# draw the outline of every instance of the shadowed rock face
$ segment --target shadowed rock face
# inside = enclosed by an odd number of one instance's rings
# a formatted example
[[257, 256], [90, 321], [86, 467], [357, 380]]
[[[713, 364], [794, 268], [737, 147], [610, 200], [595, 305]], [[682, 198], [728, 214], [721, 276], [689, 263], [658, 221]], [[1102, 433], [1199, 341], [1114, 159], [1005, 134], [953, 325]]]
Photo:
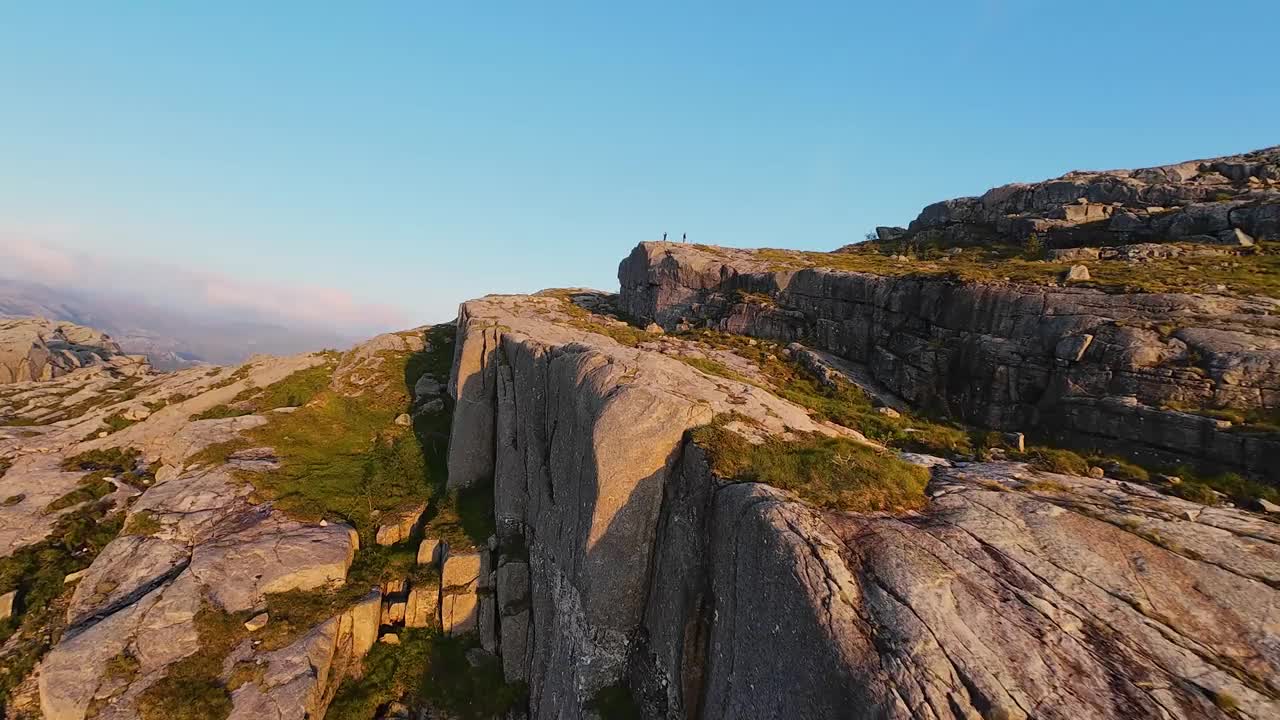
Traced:
[[[1101, 444], [1119, 443], [1176, 460], [1204, 459], [1280, 480], [1280, 443], [1268, 436], [1241, 432], [1216, 419], [1162, 409], [1167, 405], [1267, 410], [1280, 406], [1280, 325], [1273, 300], [1185, 294], [1110, 294], [1088, 289], [967, 283], [934, 278], [881, 276], [816, 268], [794, 271], [772, 271], [750, 251], [644, 242], [620, 265], [621, 305], [630, 315], [671, 328], [685, 322], [781, 341], [800, 340], [865, 366], [875, 380], [912, 405], [938, 410], [976, 425], [1008, 430], [1042, 429]], [[771, 303], [739, 302], [742, 292], [769, 297]]]
[[[682, 432], [728, 407], [761, 419], [799, 409], [772, 398], [729, 404], [722, 379], [577, 327], [547, 298], [502, 296], [464, 303], [460, 314], [457, 362], [450, 385], [457, 398], [454, 444], [481, 436], [486, 444], [451, 454], [451, 469], [479, 483], [492, 472], [500, 543], [494, 617], [505, 673], [529, 681], [531, 718], [592, 718], [591, 701], [599, 689], [622, 684], [636, 698], [646, 718], [982, 717], [1113, 718], [1268, 717], [1278, 712], [1280, 536], [1275, 523], [1241, 510], [1208, 508], [1116, 480], [1044, 474], [1013, 462], [957, 465], [937, 459], [925, 509], [899, 516], [815, 510], [784, 491], [753, 483], [728, 483], [710, 473], [702, 451]], [[804, 430], [801, 418], [790, 414], [784, 424]]]

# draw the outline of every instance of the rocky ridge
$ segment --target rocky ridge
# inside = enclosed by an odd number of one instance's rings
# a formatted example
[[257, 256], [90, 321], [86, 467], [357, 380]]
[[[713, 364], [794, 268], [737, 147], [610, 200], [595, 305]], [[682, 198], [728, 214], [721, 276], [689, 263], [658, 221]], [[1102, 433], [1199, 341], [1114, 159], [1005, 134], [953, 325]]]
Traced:
[[[1017, 247], [1038, 231], [1056, 245], [1089, 240], [1073, 233], [1088, 223], [1073, 209], [1106, 199], [1109, 217], [1138, 205], [1168, 205], [1147, 236], [1132, 228], [1098, 242], [1125, 243], [1136, 240], [1178, 240], [1179, 244], [1112, 245], [1051, 250], [1058, 259], [1094, 260], [1093, 270], [1117, 275], [1149, 273], [1148, 264], [1189, 253], [1212, 232], [1248, 232], [1247, 254], [1234, 263], [1246, 269], [1270, 260], [1280, 193], [1276, 186], [1278, 150], [1272, 149], [1246, 155], [1143, 170], [1072, 174], [1042, 183], [999, 187], [978, 198], [964, 198], [927, 207], [909, 229], [880, 229], [885, 240], [828, 254], [755, 251], [666, 243], [643, 243], [620, 265], [621, 308], [631, 316], [666, 328], [705, 327], [787, 342], [800, 341], [865, 368], [871, 378], [910, 403], [984, 427], [1051, 434], [1079, 443], [1117, 447], [1167, 463], [1204, 462], [1278, 479], [1280, 455], [1274, 420], [1280, 406], [1280, 298], [1210, 289], [1200, 292], [1142, 292], [1089, 283], [1089, 266], [1076, 266], [1062, 282], [1045, 281], [1035, 262], [989, 255], [963, 260], [986, 247]], [[903, 246], [941, 255], [940, 262], [879, 255]], [[1002, 262], [1029, 277], [1023, 281], [998, 278]], [[1195, 269], [1161, 265], [1161, 273], [1196, 275]], [[974, 262], [992, 268], [973, 278], [964, 275]], [[1195, 225], [1189, 218], [1213, 217], [1212, 228]]]
[[137, 374], [146, 372], [147, 364], [144, 356], [126, 355], [110, 337], [93, 329], [69, 323], [53, 322], [39, 318], [0, 318], [0, 384], [30, 381], [47, 381], [86, 366], [105, 365], [118, 372]]
[[[0, 389], [0, 409], [8, 423], [0, 437], [0, 577], [21, 626], [5, 628], [6, 712], [15, 717], [82, 718], [178, 717], [166, 698], [173, 688], [220, 681], [230, 688], [224, 710], [217, 687], [186, 698], [185, 716], [320, 718], [344, 679], [360, 676], [361, 658], [372, 648], [384, 623], [384, 586], [363, 576], [349, 587], [348, 576], [362, 543], [350, 523], [298, 518], [262, 498], [251, 478], [282, 468], [273, 447], [243, 447], [243, 436], [304, 408], [255, 404], [252, 399], [305, 378], [320, 378], [357, 403], [362, 394], [384, 394], [399, 382], [392, 359], [424, 350], [420, 332], [378, 337], [338, 361], [330, 353], [255, 359], [238, 368], [197, 368], [159, 375], [131, 366], [95, 362], [47, 381], [14, 383]], [[435, 626], [437, 599], [426, 582], [414, 590], [418, 626]], [[48, 584], [63, 581], [23, 562], [32, 549], [53, 558], [49, 574], [70, 568], [61, 595], [49, 599]], [[290, 604], [334, 592], [343, 589], [333, 610], [289, 610]], [[102, 529], [87, 546], [75, 532], [87, 522]], [[215, 660], [221, 664], [208, 676], [192, 670]], [[228, 642], [223, 658], [209, 648]]]
[[[256, 359], [239, 368], [195, 368], [161, 376], [106, 361], [0, 387], [0, 611], [6, 711], [24, 718], [1270, 718], [1280, 713], [1280, 507], [1202, 504], [1163, 493], [1179, 478], [1134, 480], [1134, 468], [1082, 457], [1080, 466], [1024, 451], [1025, 432], [1093, 441], [1162, 460], [1187, 458], [1275, 481], [1276, 301], [1242, 292], [1116, 293], [1076, 277], [1062, 282], [980, 281], [912, 272], [913, 258], [855, 255], [861, 271], [817, 255], [646, 242], [620, 265], [621, 294], [568, 290], [491, 296], [462, 304], [456, 325], [379, 336], [347, 353]], [[1001, 193], [997, 214], [979, 217], [971, 199], [891, 232], [892, 243], [952, 245], [958, 266], [976, 238], [1008, 244], [1024, 227], [1061, 246], [1084, 241], [1094, 188], [1115, 187], [1109, 219], [1128, 205], [1158, 201], [1174, 217], [1198, 204], [1236, 203], [1226, 216], [1253, 244], [1235, 243], [1232, 258], [1268, 253], [1272, 151], [1163, 169], [1070, 175], [1087, 203], [1051, 182]], [[1108, 244], [1090, 262], [1151, 262], [1157, 251]]]
[[1243, 154], [1133, 170], [1075, 171], [1058, 178], [1035, 183], [1016, 183], [993, 188], [980, 196], [952, 199], [928, 205], [906, 229], [883, 227], [876, 231], [881, 240], [925, 234], [947, 246], [982, 244], [1002, 235], [1024, 238], [1035, 232], [1045, 237], [1051, 247], [1181, 241], [1196, 243], [1250, 246], [1263, 241], [1280, 240], [1280, 146]]
[[528, 681], [530, 717], [594, 717], [604, 698], [627, 695], [643, 717], [1266, 717], [1277, 709], [1275, 633], [1280, 545], [1275, 522], [1237, 509], [1208, 508], [1120, 480], [1052, 474], [1017, 462], [964, 462], [905, 455], [933, 469], [925, 507], [905, 513], [826, 511], [776, 487], [717, 476], [690, 428], [727, 414], [746, 435], [831, 430], [761, 386], [692, 367], [673, 346], [689, 340], [636, 331], [601, 309], [600, 297], [575, 292], [555, 298], [495, 296], [463, 304], [451, 391], [456, 400], [450, 483], [493, 483], [498, 530], [496, 602], [479, 610], [493, 615], [496, 648], [509, 678]]

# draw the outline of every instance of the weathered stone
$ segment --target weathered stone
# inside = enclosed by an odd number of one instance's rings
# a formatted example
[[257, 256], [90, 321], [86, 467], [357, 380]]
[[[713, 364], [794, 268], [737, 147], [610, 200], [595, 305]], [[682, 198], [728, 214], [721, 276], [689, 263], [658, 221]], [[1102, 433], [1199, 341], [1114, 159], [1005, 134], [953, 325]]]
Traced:
[[406, 627], [415, 628], [436, 627], [438, 623], [438, 617], [440, 590], [437, 582], [424, 582], [416, 581], [409, 591], [404, 620]]
[[270, 618], [269, 614], [264, 612], [254, 616], [244, 623], [244, 628], [250, 632], [256, 632], [267, 626]]
[[407, 604], [404, 602], [390, 602], [384, 604], [381, 622], [382, 625], [390, 625], [401, 624], [405, 622]]
[[423, 504], [398, 513], [394, 513], [379, 526], [375, 534], [375, 541], [378, 545], [387, 546], [394, 545], [409, 540], [420, 530], [426, 508], [426, 504]]
[[0, 595], [0, 620], [5, 620], [13, 616], [15, 609], [17, 598], [17, 590], [12, 590]]
[[[1261, 411], [1278, 401], [1270, 389], [1280, 382], [1280, 350], [1268, 299], [1176, 294], [1114, 294], [1074, 287], [1030, 287], [944, 282], [926, 278], [883, 277], [818, 268], [777, 272], [750, 251], [659, 244], [639, 246], [620, 266], [621, 306], [633, 316], [669, 324], [690, 316], [713, 328], [781, 341], [804, 337], [826, 352], [867, 368], [874, 381], [914, 407], [934, 407], [973, 424], [1001, 430], [1046, 430], [1088, 442], [1097, 437], [1144, 448], [1171, 465], [1194, 458], [1275, 478], [1280, 470], [1280, 442], [1266, 436], [1247, 437], [1218, 428], [1214, 420], [1161, 409], [1171, 403]], [[745, 313], [730, 300], [734, 291], [765, 293], [775, 300], [773, 308]], [[1181, 371], [1192, 357], [1215, 358], [1197, 371]], [[1115, 400], [1132, 396], [1133, 404]]]
[[479, 635], [482, 649], [495, 654], [498, 648], [497, 621], [497, 611], [495, 597], [492, 590], [479, 595], [477, 606]]
[[445, 559], [441, 582], [441, 609], [442, 627], [447, 634], [457, 635], [476, 630], [478, 621], [478, 610], [477, 593], [482, 562], [480, 553], [452, 553]]
[[440, 563], [443, 549], [442, 545], [438, 538], [431, 537], [423, 539], [419, 546], [416, 557], [416, 561], [418, 565], [437, 565]]
[[1058, 359], [1070, 362], [1080, 362], [1093, 340], [1093, 335], [1083, 333], [1079, 335], [1067, 336], [1060, 339], [1055, 347], [1055, 355]]
[[1063, 282], [1078, 282], [1089, 281], [1091, 277], [1087, 266], [1083, 265], [1074, 265], [1063, 274]]

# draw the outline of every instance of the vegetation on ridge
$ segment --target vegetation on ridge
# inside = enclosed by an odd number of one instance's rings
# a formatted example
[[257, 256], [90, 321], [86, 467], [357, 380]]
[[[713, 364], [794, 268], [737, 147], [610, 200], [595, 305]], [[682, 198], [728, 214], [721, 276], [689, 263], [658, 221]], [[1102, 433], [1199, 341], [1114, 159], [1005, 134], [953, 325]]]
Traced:
[[[1121, 259], [1098, 260], [1050, 261], [1029, 257], [1026, 245], [1008, 243], [966, 247], [953, 254], [945, 254], [940, 247], [902, 246], [895, 242], [867, 242], [839, 252], [823, 252], [764, 249], [754, 251], [757, 258], [770, 264], [773, 270], [793, 270], [816, 267], [889, 276], [946, 278], [976, 282], [1008, 282], [1037, 285], [1059, 285], [1063, 273], [1075, 264], [1085, 264], [1090, 270], [1091, 280], [1071, 284], [1077, 287], [1090, 287], [1109, 292], [1197, 292], [1223, 284], [1231, 294], [1240, 296], [1259, 295], [1280, 298], [1280, 247], [1273, 243], [1262, 243], [1241, 255], [1211, 255], [1129, 261]], [[716, 247], [698, 246], [715, 254]]]
[[49, 536], [43, 541], [17, 549], [12, 555], [0, 559], [0, 595], [17, 590], [17, 602], [13, 616], [0, 622], [0, 665], [6, 672], [0, 673], [0, 715], [4, 715], [6, 698], [15, 686], [32, 671], [39, 660], [60, 639], [66, 620], [66, 603], [75, 586], [64, 582], [67, 575], [87, 568], [98, 554], [120, 531], [123, 513], [113, 512], [108, 503], [92, 502], [64, 514], [57, 519]]
[[847, 438], [805, 435], [791, 441], [770, 437], [757, 444], [723, 426], [736, 417], [722, 415], [710, 424], [694, 430], [691, 437], [706, 451], [712, 471], [719, 477], [747, 482], [758, 482], [794, 492], [807, 502], [822, 508], [852, 511], [901, 511], [919, 508], [927, 502], [924, 491], [930, 477], [929, 470], [904, 462], [891, 451], [883, 451]]
[[476, 658], [475, 667], [466, 652], [479, 646], [474, 633], [454, 638], [429, 629], [406, 629], [399, 633], [400, 645], [377, 644], [363, 660], [364, 672], [360, 678], [348, 678], [341, 684], [325, 716], [326, 720], [366, 720], [376, 715], [379, 708], [393, 701], [405, 700], [418, 707], [429, 707], [446, 717], [462, 720], [482, 720], [504, 717], [507, 712], [525, 702], [527, 689], [524, 683], [505, 683], [499, 658], [489, 654]]

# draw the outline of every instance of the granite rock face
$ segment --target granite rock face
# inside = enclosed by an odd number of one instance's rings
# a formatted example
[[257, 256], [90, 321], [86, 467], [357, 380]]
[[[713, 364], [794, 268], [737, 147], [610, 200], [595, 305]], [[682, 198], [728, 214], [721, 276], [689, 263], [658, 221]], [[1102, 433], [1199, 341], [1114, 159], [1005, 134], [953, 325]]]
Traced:
[[[686, 431], [718, 413], [739, 412], [783, 435], [792, 430], [836, 432], [758, 387], [748, 403], [735, 396], [747, 390], [649, 349], [619, 344], [548, 297], [494, 296], [462, 305], [452, 389], [458, 418], [473, 427], [453, 437], [486, 439], [450, 456], [475, 483], [492, 473], [499, 534], [492, 608], [497, 647], [507, 679], [528, 681], [530, 718], [593, 718], [592, 699], [603, 689], [623, 686], [650, 718], [990, 717], [1115, 718], [1272, 717], [1278, 710], [1280, 537], [1275, 523], [1242, 509], [1209, 508], [1113, 479], [1046, 474], [1015, 462], [958, 464], [920, 455], [909, 459], [932, 468], [928, 506], [905, 515], [819, 511], [780, 489], [718, 479]], [[1095, 340], [1064, 344], [1064, 356], [1087, 355]], [[838, 358], [815, 354], [813, 367], [832, 367]]]
[[93, 329], [69, 323], [55, 322], [39, 318], [16, 318], [12, 319], [0, 319], [0, 384], [35, 381], [47, 381], [87, 366], [102, 365], [133, 375], [145, 373], [149, 368], [144, 356], [126, 355], [110, 337]]
[[[65, 373], [0, 387], [0, 419], [14, 421], [0, 432], [0, 558], [61, 533], [60, 519], [92, 505], [100, 507], [102, 522], [117, 518], [122, 531], [102, 547], [86, 568], [68, 576], [57, 619], [44, 629], [53, 641], [34, 673], [4, 703], [5, 709], [56, 720], [137, 718], [137, 699], [178, 662], [201, 648], [196, 615], [207, 609], [248, 616], [261, 612], [267, 594], [318, 590], [344, 584], [360, 542], [353, 528], [338, 522], [299, 522], [256, 498], [244, 474], [279, 469], [273, 448], [251, 447], [214, 462], [199, 457], [202, 451], [269, 422], [273, 413], [201, 420], [191, 418], [231, 401], [248, 388], [265, 387], [298, 372], [330, 361], [324, 354], [255, 359], [240, 368], [198, 367], [165, 374], [114, 362], [118, 357], [105, 350]], [[232, 694], [233, 717], [320, 718], [342, 679], [359, 672], [359, 660], [376, 640], [382, 603], [377, 592], [308, 629], [284, 647], [267, 651], [247, 641], [233, 652], [227, 666], [245, 662], [262, 670], [260, 681], [244, 684]], [[85, 470], [69, 470], [66, 460], [89, 453], [134, 452], [141, 480], [107, 479], [114, 491], [96, 500], [68, 504], [55, 502], [83, 485]], [[0, 663], [7, 666], [16, 643], [29, 631], [25, 627], [0, 649]], [[108, 669], [123, 657], [136, 660], [136, 671], [120, 677]], [[80, 345], [93, 340], [62, 328], [57, 337]], [[56, 349], [53, 335], [44, 342]]]
[[926, 206], [901, 237], [924, 233], [948, 246], [980, 244], [1002, 234], [1025, 238], [1033, 232], [1048, 240], [1049, 246], [1108, 245], [1177, 241], [1249, 247], [1259, 241], [1280, 239], [1280, 146], [1244, 154], [1136, 170], [1076, 171], [1055, 179], [1034, 183], [1017, 183], [994, 188], [979, 197], [956, 198]]
[[[708, 422], [715, 413], [736, 411], [759, 419], [762, 427], [781, 434], [789, 429], [855, 437], [855, 432], [813, 421], [804, 410], [752, 385], [711, 377], [680, 361], [572, 327], [565, 301], [555, 297], [493, 296], [464, 304], [460, 312], [454, 371], [449, 385], [456, 398], [449, 482], [482, 482], [492, 477], [498, 526], [498, 554], [493, 582], [496, 602], [478, 602], [468, 596], [451, 595], [450, 588], [471, 582], [483, 570], [477, 560], [453, 580], [457, 554], [445, 560], [442, 596], [446, 630], [452, 614], [465, 623], [474, 611], [497, 613], [494, 631], [509, 678], [529, 680], [531, 714], [537, 717], [580, 717], [596, 692], [620, 680], [642, 620], [656, 523], [666, 483], [688, 429]], [[462, 612], [451, 610], [451, 602], [465, 602]]]
[[[1167, 408], [1232, 408], [1247, 412], [1269, 412], [1280, 406], [1280, 319], [1274, 299], [1164, 293], [1109, 294], [1094, 289], [965, 282], [925, 277], [892, 277], [817, 268], [775, 272], [753, 251], [643, 242], [620, 264], [621, 306], [634, 317], [673, 329], [683, 323], [787, 342], [799, 340], [863, 367], [877, 383], [914, 406], [940, 411], [976, 425], [1008, 431], [1038, 429], [1104, 445], [1118, 443], [1170, 460], [1206, 460], [1280, 480], [1280, 443], [1268, 435], [1241, 431], [1224, 421]], [[743, 292], [770, 302], [742, 301]]]

